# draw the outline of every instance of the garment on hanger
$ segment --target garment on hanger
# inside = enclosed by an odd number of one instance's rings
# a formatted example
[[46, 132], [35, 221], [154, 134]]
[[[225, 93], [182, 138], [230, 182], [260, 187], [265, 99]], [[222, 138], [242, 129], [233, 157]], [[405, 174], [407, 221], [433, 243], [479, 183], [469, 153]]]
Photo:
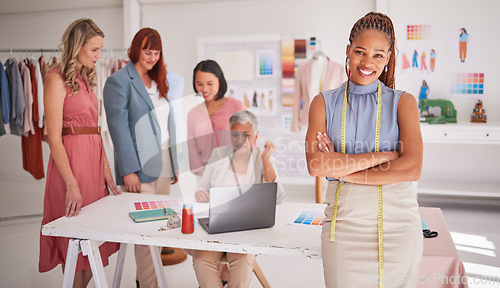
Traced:
[[0, 96], [1, 100], [0, 100], [2, 116], [2, 121], [4, 124], [8, 124], [10, 119], [10, 108], [11, 110], [10, 98], [9, 85], [6, 72], [3, 64], [0, 60]]
[[38, 103], [39, 99], [38, 95], [39, 93], [37, 82], [37, 75], [35, 66], [38, 62], [34, 59], [26, 59], [25, 62], [26, 63], [30, 73], [30, 77], [33, 101], [32, 110], [33, 129], [34, 133], [30, 133], [26, 136], [21, 136], [22, 156], [23, 168], [31, 174], [37, 180], [41, 179], [45, 177], [44, 172], [43, 154], [42, 145], [42, 130], [37, 123], [41, 120], [40, 119]]
[[[324, 61], [321, 61], [323, 57], [319, 57], [316, 59], [312, 59], [299, 65], [295, 79], [295, 86], [293, 108], [292, 123], [291, 132], [301, 132], [301, 125], [308, 125], [309, 107], [312, 100], [319, 92], [330, 90], [338, 87], [347, 80], [347, 77], [344, 70], [344, 66], [333, 61], [324, 55]], [[321, 70], [320, 77], [316, 78], [313, 84], [313, 67], [316, 63], [313, 61], [323, 62], [324, 64]]]
[[38, 61], [33, 57], [30, 58], [30, 63], [32, 63], [35, 69], [35, 76], [37, 88], [37, 100], [38, 126], [39, 128], [43, 128], [45, 120], [44, 115], [43, 94], [44, 88], [40, 62], [38, 59]]
[[94, 89], [98, 102], [98, 108], [99, 118], [101, 129], [101, 135], [104, 143], [108, 146], [113, 146], [111, 137], [109, 131], [107, 121], [106, 112], [104, 108], [103, 99], [103, 91], [107, 78], [120, 69], [120, 68], [125, 67], [129, 60], [120, 58], [116, 58], [112, 57], [108, 58], [102, 60], [97, 63], [96, 67], [97, 77], [96, 86]]
[[10, 58], [6, 61], [5, 65], [9, 86], [9, 90], [11, 98], [11, 107], [9, 125], [10, 123], [10, 133], [16, 135], [20, 135], [23, 129], [24, 119], [25, 101], [24, 94], [23, 85], [16, 58]]
[[25, 61], [21, 60], [18, 64], [23, 85], [24, 97], [25, 101], [24, 114], [23, 128], [20, 134], [27, 137], [29, 133], [34, 134], [34, 126], [32, 117], [33, 111], [33, 99], [31, 78], [29, 69], [26, 65]]
[[[6, 133], [3, 120], [3, 116], [2, 118], [0, 114], [0, 136], [5, 135]], [[0, 113], [2, 108], [1, 104], [0, 102]]]

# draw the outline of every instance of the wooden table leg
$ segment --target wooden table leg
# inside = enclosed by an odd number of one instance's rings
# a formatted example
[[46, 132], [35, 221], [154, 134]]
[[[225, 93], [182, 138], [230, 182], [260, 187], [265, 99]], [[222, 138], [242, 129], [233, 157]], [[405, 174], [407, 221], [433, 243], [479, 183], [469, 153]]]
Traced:
[[316, 183], [315, 187], [316, 197], [316, 203], [323, 203], [323, 177], [316, 177]]
[[108, 286], [104, 269], [99, 249], [99, 244], [94, 241], [90, 240], [81, 240], [80, 243], [83, 255], [88, 257], [94, 281], [97, 288], [107, 288]]
[[120, 247], [119, 249], [117, 263], [114, 276], [113, 284], [112, 288], [118, 288], [120, 287], [123, 270], [124, 265], [124, 261], [126, 254], [127, 244], [125, 243], [120, 243]]
[[160, 251], [160, 247], [156, 246], [149, 246], [151, 254], [153, 259], [153, 263], [155, 268], [156, 273], [158, 282], [158, 286], [161, 288], [167, 288], [167, 283], [165, 275], [163, 269], [163, 265], [161, 260]]
[[65, 265], [64, 272], [62, 288], [69, 288], [73, 287], [74, 278], [75, 274], [78, 255], [81, 251], [80, 244], [80, 239], [70, 239], [69, 241], [68, 248]]

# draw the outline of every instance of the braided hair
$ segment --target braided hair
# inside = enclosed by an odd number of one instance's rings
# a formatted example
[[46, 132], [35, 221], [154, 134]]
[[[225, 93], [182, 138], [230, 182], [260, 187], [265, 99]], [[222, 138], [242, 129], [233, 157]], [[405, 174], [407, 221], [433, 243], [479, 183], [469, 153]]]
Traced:
[[[395, 56], [396, 58], [395, 47], [396, 43], [394, 27], [392, 22], [390, 18], [386, 15], [381, 13], [373, 12], [369, 12], [355, 23], [351, 30], [349, 38], [349, 44], [351, 44], [359, 34], [362, 31], [371, 29], [375, 30], [380, 31], [386, 34], [389, 41], [390, 47], [389, 49], [390, 53], [389, 61], [387, 65], [387, 71], [383, 70], [382, 74], [379, 76], [379, 80], [384, 83], [387, 87], [391, 88], [395, 88]], [[348, 77], [351, 76], [347, 72], [347, 66], [346, 71]], [[345, 88], [348, 89], [348, 86]], [[347, 64], [347, 58], [346, 61]]]

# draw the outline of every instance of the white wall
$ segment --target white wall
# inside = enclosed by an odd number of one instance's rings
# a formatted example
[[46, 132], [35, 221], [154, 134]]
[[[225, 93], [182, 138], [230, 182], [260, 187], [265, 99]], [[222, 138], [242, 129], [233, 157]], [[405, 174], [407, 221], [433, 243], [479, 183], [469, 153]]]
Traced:
[[[51, 49], [56, 49], [63, 33], [67, 26], [73, 21], [79, 18], [92, 18], [105, 34], [104, 46], [110, 48], [121, 48], [123, 45], [123, 31], [122, 27], [123, 19], [122, 7], [110, 8], [77, 9], [65, 10], [56, 10], [54, 6], [54, 11], [0, 14], [0, 37], [1, 41], [0, 48], [27, 48], [38, 49], [42, 48]], [[10, 56], [1, 52], [0, 56], [3, 59]]]
[[[426, 79], [430, 88], [429, 98], [451, 99], [458, 113], [458, 120], [469, 121], [475, 102], [478, 98], [482, 99], [489, 121], [500, 121], [500, 85], [496, 84], [497, 79], [500, 79], [499, 58], [494, 55], [493, 50], [500, 45], [500, 38], [493, 35], [497, 35], [498, 17], [497, 13], [500, 9], [500, 1], [496, 0], [437, 0], [406, 1], [389, 0], [389, 9], [388, 13], [391, 17], [396, 28], [400, 51], [418, 49], [420, 58], [421, 49], [435, 48], [437, 55], [437, 70], [433, 73], [407, 73], [397, 76], [397, 88], [406, 90], [418, 98], [422, 79]], [[457, 72], [485, 72], [485, 94], [476, 96], [466, 95], [451, 95], [449, 85], [449, 74]], [[453, 31], [455, 26], [471, 27], [476, 29], [475, 36], [469, 31], [470, 37], [477, 45], [477, 54], [472, 50], [469, 42], [468, 60], [464, 63], [456, 63], [450, 60], [448, 56], [450, 49], [458, 50], [458, 39], [459, 31]], [[432, 33], [432, 41], [405, 41], [405, 29], [407, 24], [426, 24], [431, 25]], [[454, 34], [454, 42], [449, 42], [450, 29]], [[475, 62], [473, 57], [477, 57]]]
[[367, 12], [375, 9], [375, 1], [358, 0], [342, 1], [320, 0], [257, 0], [253, 1], [220, 1], [212, 3], [160, 4], [142, 5], [142, 26], [156, 28], [161, 35], [164, 46], [165, 58], [170, 68], [185, 77], [185, 93], [192, 92], [192, 71], [197, 62], [197, 37], [209, 37], [274, 34], [283, 35], [307, 34], [312, 35], [322, 35], [323, 45], [322, 50], [335, 61], [342, 63], [345, 59], [345, 49], [351, 26], [359, 18]]
[[[500, 58], [496, 57], [494, 51], [496, 47], [500, 47], [500, 39], [497, 35], [498, 17], [497, 13], [500, 9], [500, 1], [494, 0], [442, 0], [438, 1], [432, 0], [408, 1], [389, 0], [387, 12], [393, 20], [398, 38], [400, 51], [407, 49], [426, 49], [430, 47], [436, 49], [438, 65], [435, 73], [407, 73], [396, 76], [397, 88], [406, 90], [418, 98], [422, 79], [426, 79], [429, 84], [430, 90], [429, 98], [442, 98], [451, 100], [457, 111], [457, 117], [459, 121], [469, 121], [475, 102], [478, 98], [482, 99], [489, 122], [500, 121], [500, 85], [496, 82], [500, 77]], [[468, 182], [499, 183], [500, 155], [500, 148], [496, 145], [462, 145], [428, 144], [424, 146], [424, 163], [421, 181], [428, 181]], [[485, 72], [485, 94], [481, 96], [461, 95], [451, 95], [449, 85], [449, 75], [455, 72]], [[469, 34], [477, 40], [477, 63], [457, 64], [448, 58], [449, 49], [458, 49], [458, 37], [459, 31], [454, 31], [451, 27], [458, 26], [476, 28], [476, 35]], [[405, 41], [405, 27], [409, 24], [427, 24], [432, 26], [432, 41]], [[450, 29], [455, 33], [454, 38], [456, 42], [449, 42]], [[468, 59], [475, 56], [469, 54]], [[419, 62], [421, 50], [419, 50]]]

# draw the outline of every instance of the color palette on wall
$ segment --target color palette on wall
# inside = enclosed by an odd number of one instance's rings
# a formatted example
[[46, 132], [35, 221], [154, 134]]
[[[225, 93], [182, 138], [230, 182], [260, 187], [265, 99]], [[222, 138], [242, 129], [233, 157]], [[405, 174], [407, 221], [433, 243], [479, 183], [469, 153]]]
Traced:
[[294, 54], [295, 48], [293, 39], [284, 39], [282, 42], [282, 47], [281, 51], [282, 59], [282, 77], [285, 78], [293, 78], [294, 76], [294, 63], [295, 59]]
[[294, 44], [295, 58], [298, 59], [306, 58], [306, 47], [307, 43], [306, 39], [295, 39]]
[[156, 209], [169, 208], [178, 209], [176, 208], [180, 206], [179, 201], [175, 200], [156, 200], [152, 201], [139, 201], [131, 202], [131, 211], [138, 211]]
[[271, 52], [259, 52], [258, 55], [258, 62], [259, 60], [258, 67], [258, 72], [259, 70], [258, 76], [272, 76], [273, 74], [273, 53]]
[[318, 46], [317, 44], [316, 37], [310, 37], [309, 42], [309, 51], [314, 53], [315, 52], [318, 50]]
[[454, 73], [451, 78], [451, 83], [450, 92], [454, 94], [484, 94], [484, 73]]
[[407, 25], [407, 40], [424, 40], [429, 39], [430, 35], [430, 25]]
[[308, 210], [304, 209], [301, 209], [297, 211], [297, 212], [288, 222], [288, 224], [295, 225], [317, 226], [322, 226], [321, 222], [324, 217], [324, 215], [323, 211]]
[[282, 119], [283, 131], [285, 133], [289, 133], [291, 132], [292, 120], [292, 116], [290, 115], [282, 115]]

